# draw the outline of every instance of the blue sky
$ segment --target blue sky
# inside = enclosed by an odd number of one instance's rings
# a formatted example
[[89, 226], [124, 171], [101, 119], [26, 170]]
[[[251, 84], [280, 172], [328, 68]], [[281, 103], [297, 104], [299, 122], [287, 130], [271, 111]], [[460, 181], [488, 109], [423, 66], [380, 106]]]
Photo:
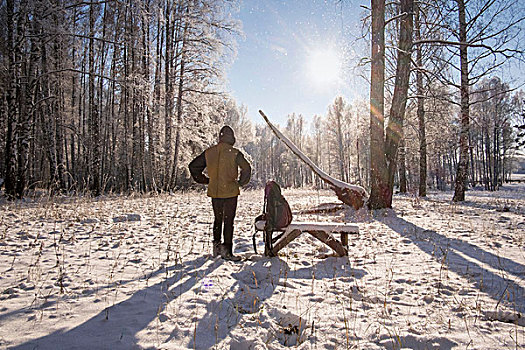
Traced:
[[[238, 104], [244, 104], [248, 109], [248, 115], [254, 122], [263, 123], [257, 111], [261, 109], [275, 122], [283, 125], [286, 121], [286, 116], [294, 112], [301, 114], [310, 122], [314, 114], [326, 114], [327, 108], [337, 95], [342, 95], [349, 101], [359, 98], [368, 98], [369, 86], [361, 75], [368, 75], [363, 68], [356, 68], [360, 59], [369, 55], [364, 40], [356, 40], [361, 34], [363, 11], [361, 5], [369, 6], [369, 0], [241, 0], [240, 12], [235, 16], [241, 21], [245, 38], [238, 38], [238, 54], [228, 71], [229, 89]], [[320, 53], [329, 53], [323, 57], [335, 56], [340, 60], [341, 68], [337, 79], [332, 78], [322, 81], [312, 76], [311, 66], [313, 58]], [[518, 79], [512, 85], [523, 84], [522, 66], [514, 64], [503, 68], [499, 74], [509, 78]]]
[[[238, 39], [238, 55], [228, 71], [229, 89], [239, 104], [247, 106], [249, 118], [258, 123], [263, 122], [257, 112], [260, 108], [273, 120], [282, 125], [286, 120], [286, 116], [293, 112], [303, 114], [308, 121], [316, 114], [325, 114], [328, 106], [339, 93], [351, 100], [358, 96], [367, 96], [368, 92], [364, 80], [352, 69], [363, 54], [363, 42], [354, 42], [360, 33], [362, 10], [358, 1], [318, 0], [290, 0], [286, 1], [268, 0], [243, 0], [237, 18], [241, 20], [245, 38]], [[333, 76], [334, 72], [328, 66], [339, 66], [339, 61], [341, 68], [337, 78]], [[315, 71], [314, 65], [324, 65], [327, 70]]]

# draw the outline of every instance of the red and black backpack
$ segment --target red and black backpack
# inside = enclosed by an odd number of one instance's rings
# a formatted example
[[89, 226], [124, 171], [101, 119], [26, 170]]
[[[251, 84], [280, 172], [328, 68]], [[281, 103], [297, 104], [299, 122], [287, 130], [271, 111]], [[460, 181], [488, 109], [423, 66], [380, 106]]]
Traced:
[[[274, 181], [268, 181], [265, 187], [263, 214], [259, 215], [255, 220], [256, 223], [263, 220], [266, 222], [264, 228], [265, 255], [270, 254], [273, 247], [273, 243], [280, 237], [272, 238], [273, 231], [280, 230], [288, 226], [292, 220], [292, 213], [288, 203], [282, 194], [280, 186]], [[253, 243], [255, 251], [257, 254], [255, 238], [255, 233], [253, 236]]]

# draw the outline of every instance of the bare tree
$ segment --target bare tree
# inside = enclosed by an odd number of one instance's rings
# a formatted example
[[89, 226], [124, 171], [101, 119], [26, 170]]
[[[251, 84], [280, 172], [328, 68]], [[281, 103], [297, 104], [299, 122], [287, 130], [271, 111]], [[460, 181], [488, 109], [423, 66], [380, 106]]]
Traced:
[[400, 4], [400, 12], [399, 41], [397, 52], [396, 75], [392, 100], [386, 131], [386, 140], [384, 130], [384, 62], [384, 35], [385, 21], [384, 2], [378, 2], [372, 1], [372, 35], [371, 100], [371, 182], [371, 192], [368, 204], [369, 209], [391, 208], [393, 191], [394, 175], [397, 169], [397, 154], [400, 141], [403, 135], [403, 122], [405, 111], [410, 73], [413, 27], [413, 0], [403, 0]]
[[328, 113], [326, 117], [327, 121], [327, 130], [333, 145], [335, 163], [339, 165], [338, 173], [339, 177], [342, 181], [348, 182], [350, 164], [348, 160], [349, 156], [347, 151], [348, 145], [347, 141], [348, 137], [348, 129], [350, 126], [350, 111], [347, 103], [342, 96], [337, 96], [328, 108]]

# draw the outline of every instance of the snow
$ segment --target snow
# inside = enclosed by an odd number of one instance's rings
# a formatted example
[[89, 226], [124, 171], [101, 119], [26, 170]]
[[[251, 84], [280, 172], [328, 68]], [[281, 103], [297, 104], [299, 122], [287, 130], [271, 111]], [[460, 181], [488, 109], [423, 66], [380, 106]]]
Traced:
[[[425, 200], [409, 195], [395, 195], [393, 210], [375, 211], [344, 209], [329, 213], [296, 214], [294, 221], [333, 224], [357, 224], [361, 233], [349, 237], [349, 257], [334, 257], [332, 250], [310, 235], [301, 235], [281, 251], [279, 257], [269, 258], [254, 254], [251, 240], [254, 220], [262, 208], [263, 191], [244, 191], [239, 199], [235, 235], [235, 253], [243, 257], [243, 262], [235, 263], [211, 257], [212, 210], [210, 201], [203, 192], [187, 192], [156, 196], [38, 199], [22, 202], [1, 202], [0, 214], [0, 348], [21, 349], [132, 348], [194, 349], [343, 349], [458, 348], [491, 349], [519, 348], [525, 346], [524, 312], [525, 308], [525, 184], [512, 184], [497, 192], [468, 191], [466, 203], [451, 203], [452, 192], [432, 192]], [[283, 193], [296, 213], [335, 201], [331, 191], [285, 189]], [[257, 243], [263, 248], [262, 234], [257, 233]]]

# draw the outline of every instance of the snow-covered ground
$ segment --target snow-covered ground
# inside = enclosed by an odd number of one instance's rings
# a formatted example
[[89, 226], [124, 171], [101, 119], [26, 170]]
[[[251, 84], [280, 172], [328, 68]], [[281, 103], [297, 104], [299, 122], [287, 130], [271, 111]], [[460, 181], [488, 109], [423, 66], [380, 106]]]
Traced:
[[[494, 193], [470, 191], [464, 204], [451, 204], [452, 193], [431, 193], [426, 200], [411, 196], [395, 196], [394, 209], [372, 212], [347, 209], [329, 213], [295, 215], [297, 221], [341, 222], [358, 223], [361, 235], [350, 237], [349, 257], [333, 257], [330, 249], [307, 234], [300, 236], [273, 259], [255, 255], [252, 247], [253, 219], [262, 209], [262, 190], [243, 192], [239, 200], [235, 237], [235, 251], [245, 259], [239, 264], [210, 257], [212, 214], [210, 200], [201, 192], [178, 193], [171, 195], [89, 199], [69, 198], [0, 204], [0, 348], [27, 349], [131, 349], [136, 348], [195, 349], [347, 349], [403, 348], [424, 349], [515, 349], [525, 346], [525, 184], [514, 184]], [[295, 212], [338, 201], [330, 191], [285, 190], [285, 194]], [[259, 252], [263, 251], [262, 236], [258, 234]]]

